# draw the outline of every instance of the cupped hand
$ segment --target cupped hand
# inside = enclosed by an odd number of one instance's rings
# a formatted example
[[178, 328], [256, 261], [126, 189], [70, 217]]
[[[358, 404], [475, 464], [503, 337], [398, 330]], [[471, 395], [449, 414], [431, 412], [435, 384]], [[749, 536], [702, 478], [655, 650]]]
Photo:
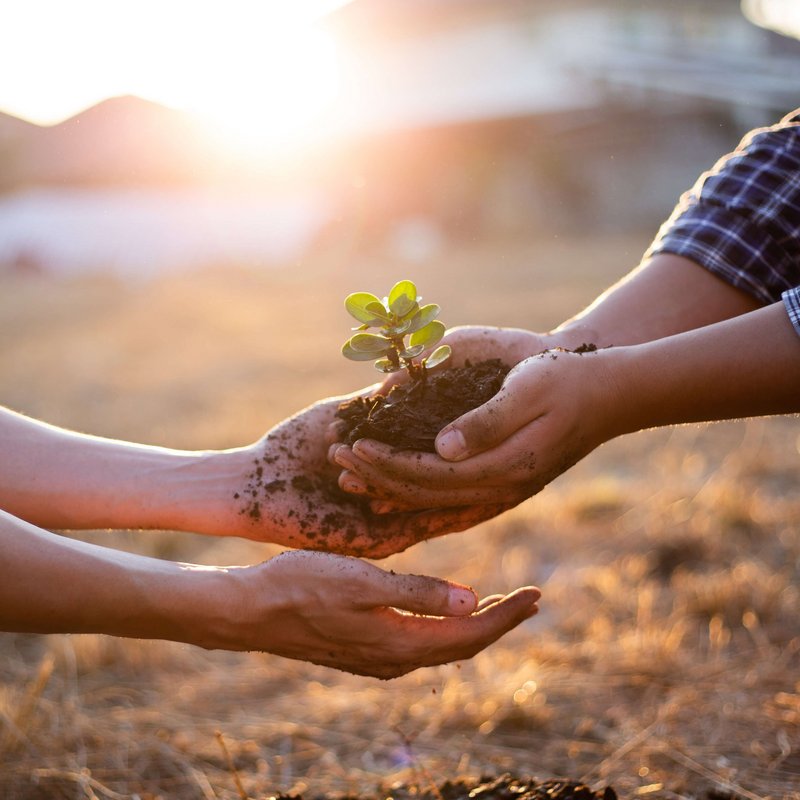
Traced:
[[617, 391], [607, 365], [611, 351], [579, 353], [557, 349], [521, 361], [508, 375], [499, 393], [484, 405], [460, 417], [441, 431], [436, 440], [437, 454], [398, 452], [383, 444], [369, 440], [360, 440], [352, 446], [333, 445], [328, 456], [343, 468], [338, 483], [348, 492], [370, 498], [370, 506], [377, 514], [414, 509], [449, 509], [460, 506], [472, 507], [482, 503], [512, 506], [530, 497], [604, 441], [617, 434], [615, 419], [624, 406], [618, 402]]
[[[557, 345], [553, 335], [535, 333], [521, 328], [506, 328], [487, 326], [459, 326], [448, 330], [443, 339], [434, 346], [449, 345], [451, 349], [451, 356], [439, 366], [433, 368], [432, 372], [463, 366], [468, 362], [477, 363], [484, 360], [498, 358], [509, 366], [513, 366], [522, 360]], [[378, 394], [387, 395], [393, 386], [405, 383], [409, 378], [404, 369], [387, 376], [383, 382], [360, 392], [358, 394]], [[329, 445], [342, 441], [346, 425], [342, 420], [334, 420], [325, 433]], [[423, 353], [421, 359], [428, 353]]]
[[252, 539], [277, 543], [289, 547], [379, 558], [401, 551], [420, 541], [448, 533], [468, 529], [504, 509], [485, 505], [456, 508], [444, 512], [414, 511], [395, 514], [375, 514], [366, 501], [342, 491], [337, 482], [340, 467], [331, 465], [327, 459], [328, 446], [325, 435], [342, 398], [333, 398], [313, 405], [275, 427], [257, 444], [232, 453], [231, 473], [226, 483], [228, 514], [217, 528]]
[[361, 675], [389, 679], [420, 668], [469, 658], [536, 613], [539, 589], [524, 587], [506, 596], [492, 596], [480, 605], [472, 589], [439, 578], [391, 573], [358, 559], [331, 554], [305, 551], [289, 551], [254, 567], [241, 568], [238, 577], [242, 600], [237, 626], [226, 634], [232, 638], [221, 645], [233, 649], [259, 649], [290, 658], [304, 660]]

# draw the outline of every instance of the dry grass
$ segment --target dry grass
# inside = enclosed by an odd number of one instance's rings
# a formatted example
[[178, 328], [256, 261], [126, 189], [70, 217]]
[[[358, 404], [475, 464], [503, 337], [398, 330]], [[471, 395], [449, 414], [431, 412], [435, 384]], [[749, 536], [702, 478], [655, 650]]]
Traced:
[[[581, 778], [600, 785], [610, 781], [624, 796], [697, 797], [714, 787], [745, 797], [800, 798], [800, 628], [798, 594], [800, 567], [800, 421], [780, 418], [650, 432], [609, 443], [526, 504], [466, 534], [429, 543], [384, 562], [396, 569], [426, 571], [469, 582], [484, 594], [531, 582], [543, 586], [542, 613], [470, 662], [424, 670], [387, 684], [258, 654], [209, 653], [186, 646], [85, 636], [0, 635], [0, 798], [260, 798], [279, 791], [367, 793], [398, 779], [421, 784], [482, 771]], [[5, 277], [0, 285], [0, 403], [56, 423], [101, 434], [175, 446], [212, 447], [244, 444], [285, 415], [323, 396], [352, 390], [372, 380], [367, 366], [346, 363], [337, 352], [349, 324], [339, 301], [351, 289], [384, 290], [397, 276], [415, 277], [427, 298], [443, 303], [446, 321], [548, 327], [589, 299], [635, 261], [647, 239], [473, 245], [414, 269], [377, 257], [333, 255], [265, 274], [230, 268], [131, 286], [100, 278], [63, 282]], [[92, 533], [87, 538], [160, 556], [220, 564], [264, 559], [276, 548], [182, 534]]]

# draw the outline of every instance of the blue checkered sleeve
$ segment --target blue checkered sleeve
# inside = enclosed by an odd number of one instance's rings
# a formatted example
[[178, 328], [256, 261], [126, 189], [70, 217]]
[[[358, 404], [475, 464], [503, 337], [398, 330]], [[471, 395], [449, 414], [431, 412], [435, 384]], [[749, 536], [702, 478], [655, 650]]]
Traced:
[[800, 287], [795, 287], [794, 289], [785, 291], [782, 295], [783, 302], [786, 307], [790, 319], [794, 327], [800, 336]]
[[719, 160], [711, 170], [701, 175], [694, 187], [682, 196], [669, 219], [662, 226], [645, 256], [665, 252], [680, 255], [690, 259], [767, 305], [783, 299], [794, 326], [800, 335], [800, 158], [800, 110], [796, 110], [775, 126], [756, 130], [747, 135], [735, 151]]

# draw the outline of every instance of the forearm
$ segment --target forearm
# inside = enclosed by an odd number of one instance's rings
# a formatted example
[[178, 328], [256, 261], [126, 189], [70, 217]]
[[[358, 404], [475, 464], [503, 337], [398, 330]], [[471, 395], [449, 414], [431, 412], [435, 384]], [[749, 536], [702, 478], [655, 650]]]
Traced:
[[243, 473], [244, 451], [210, 452], [188, 452], [135, 444], [85, 435], [59, 429], [0, 408], [0, 508], [41, 527], [64, 529], [113, 528], [151, 528], [210, 531], [212, 509], [231, 504], [236, 477]]
[[573, 349], [586, 341], [601, 347], [628, 345], [650, 341], [701, 327], [748, 312], [759, 307], [758, 302], [744, 292], [732, 286], [689, 259], [669, 254], [659, 254], [641, 265], [595, 300], [588, 308], [563, 323], [549, 334], [556, 345]]
[[235, 602], [237, 582], [232, 570], [179, 564], [130, 554], [73, 540], [45, 531], [0, 510], [0, 629], [7, 631], [93, 633], [139, 638], [167, 639], [211, 647], [224, 640], [225, 620]]
[[610, 383], [616, 387], [618, 428], [614, 434], [664, 425], [800, 412], [800, 338], [790, 322], [782, 303], [776, 304], [706, 327], [640, 345], [611, 349], [597, 355], [605, 360]]

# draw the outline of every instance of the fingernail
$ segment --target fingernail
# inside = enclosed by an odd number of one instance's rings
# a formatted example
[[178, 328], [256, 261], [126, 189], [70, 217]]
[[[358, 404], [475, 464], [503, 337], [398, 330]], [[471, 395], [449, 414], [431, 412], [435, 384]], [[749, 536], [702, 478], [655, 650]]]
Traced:
[[454, 614], [470, 614], [475, 608], [477, 604], [477, 597], [473, 591], [467, 587], [451, 586], [449, 590], [448, 605], [450, 612]]
[[371, 464], [373, 463], [373, 458], [368, 444], [365, 444], [364, 440], [357, 440], [353, 445], [352, 449], [355, 455], [366, 463]]
[[335, 451], [333, 458], [337, 464], [347, 469], [351, 469], [354, 465], [354, 460], [350, 457], [350, 453], [348, 448], [341, 446]]
[[450, 461], [463, 459], [467, 456], [466, 447], [466, 443], [460, 431], [454, 427], [438, 436], [435, 444], [438, 454], [443, 458]]
[[367, 488], [363, 482], [357, 478], [352, 476], [346, 476], [342, 478], [341, 485], [344, 490], [353, 493], [362, 494], [366, 492]]

